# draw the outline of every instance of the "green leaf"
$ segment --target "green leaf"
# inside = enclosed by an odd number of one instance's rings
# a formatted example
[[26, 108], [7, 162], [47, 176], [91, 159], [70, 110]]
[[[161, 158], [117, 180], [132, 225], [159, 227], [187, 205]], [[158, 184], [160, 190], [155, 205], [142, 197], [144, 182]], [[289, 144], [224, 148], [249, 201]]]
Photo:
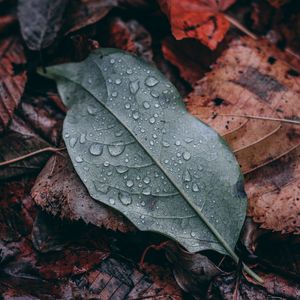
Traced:
[[236, 159], [222, 138], [212, 129], [189, 114], [186, 110], [183, 102], [175, 87], [154, 67], [129, 54], [114, 49], [103, 49], [93, 52], [84, 62], [66, 64], [47, 68], [47, 76], [57, 81], [59, 93], [69, 110], [65, 119], [63, 133], [68, 152], [76, 170], [92, 197], [120, 211], [126, 216], [141, 230], [148, 230], [162, 233], [177, 241], [193, 252], [206, 249], [213, 249], [236, 257], [233, 250], [245, 217], [247, 199], [243, 189], [243, 180]]

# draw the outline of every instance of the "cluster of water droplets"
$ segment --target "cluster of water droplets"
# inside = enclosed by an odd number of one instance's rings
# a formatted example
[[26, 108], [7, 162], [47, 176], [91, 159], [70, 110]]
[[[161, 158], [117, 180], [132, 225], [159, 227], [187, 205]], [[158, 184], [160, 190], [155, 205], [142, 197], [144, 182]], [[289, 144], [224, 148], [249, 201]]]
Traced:
[[[86, 111], [92, 130], [84, 130], [79, 127], [75, 133], [69, 133], [67, 138], [70, 148], [76, 149], [75, 164], [84, 165], [80, 170], [84, 182], [89, 181], [93, 182], [86, 184], [89, 189], [94, 189], [95, 198], [105, 199], [108, 204], [117, 208], [121, 206], [131, 208], [123, 210], [138, 225], [149, 224], [158, 230], [161, 226], [159, 219], [170, 219], [166, 229], [175, 236], [179, 231], [197, 240], [198, 234], [188, 228], [199, 226], [199, 219], [191, 208], [185, 204], [177, 188], [171, 183], [170, 178], [177, 183], [179, 188], [183, 188], [186, 193], [203, 209], [205, 202], [202, 196], [209, 179], [201, 179], [203, 168], [195, 159], [195, 154], [205, 149], [205, 138], [199, 138], [199, 134], [186, 131], [184, 134], [170, 133], [170, 128], [175, 127], [174, 122], [181, 122], [181, 110], [176, 108], [178, 95], [172, 86], [159, 78], [151, 68], [139, 66], [129, 67], [123, 59], [115, 57], [103, 60], [102, 67], [107, 86], [108, 98], [104, 104], [106, 109], [99, 109], [97, 105], [101, 106], [101, 98], [98, 103], [93, 102], [86, 105]], [[175, 209], [178, 214], [178, 218], [171, 218], [167, 212]], [[215, 152], [209, 156], [215, 159]], [[147, 151], [155, 160], [151, 159]]]

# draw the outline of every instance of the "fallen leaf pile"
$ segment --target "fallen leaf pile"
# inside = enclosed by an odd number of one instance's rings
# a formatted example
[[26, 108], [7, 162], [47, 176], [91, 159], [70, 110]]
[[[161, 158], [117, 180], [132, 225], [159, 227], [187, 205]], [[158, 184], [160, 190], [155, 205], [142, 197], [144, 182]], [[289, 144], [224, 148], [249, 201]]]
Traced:
[[[175, 299], [243, 299], [300, 299], [300, 294], [300, 124], [300, 42], [300, 3], [296, 0], [218, 0], [102, 0], [0, 0], [0, 298], [5, 300], [20, 299]], [[136, 55], [159, 69], [175, 86], [185, 99], [187, 109], [222, 135], [235, 154], [245, 178], [245, 187], [248, 197], [248, 213], [235, 253], [265, 281], [260, 285], [228, 257], [213, 251], [189, 252], [163, 235], [139, 231], [120, 213], [91, 198], [73, 167], [62, 138], [62, 126], [67, 110], [58, 94], [54, 83], [38, 75], [37, 70], [51, 65], [84, 60], [92, 51], [103, 47], [118, 48]]]

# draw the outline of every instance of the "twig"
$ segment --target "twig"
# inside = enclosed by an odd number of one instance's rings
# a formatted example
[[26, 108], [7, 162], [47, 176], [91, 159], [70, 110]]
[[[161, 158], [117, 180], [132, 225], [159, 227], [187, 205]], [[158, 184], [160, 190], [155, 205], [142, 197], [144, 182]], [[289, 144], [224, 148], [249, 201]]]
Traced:
[[[255, 40], [258, 40], [258, 36], [256, 35], [245, 27], [244, 25], [239, 22], [239, 21], [227, 14], [223, 13], [224, 17], [229, 21], [229, 23], [244, 33], [250, 37]], [[282, 51], [287, 53], [295, 58], [300, 61], [300, 55], [295, 52], [289, 47], [287, 47]], [[291, 65], [291, 67], [298, 71], [298, 68]], [[263, 39], [266, 39], [264, 36]], [[290, 65], [289, 62], [288, 64]]]
[[24, 155], [6, 161], [0, 162], [0, 167], [8, 165], [25, 159], [39, 154], [41, 153], [48, 152], [55, 152], [53, 153], [59, 152], [66, 149], [65, 147], [61, 148], [49, 147], [45, 147], [47, 148], [40, 149]]
[[259, 38], [256, 35], [249, 30], [237, 20], [232, 17], [229, 15], [224, 13], [224, 16], [229, 22], [231, 24], [247, 35], [251, 37], [252, 39], [256, 40]]
[[262, 120], [273, 121], [287, 123], [291, 124], [300, 125], [300, 121], [288, 119], [275, 118], [271, 117], [259, 116], [248, 115], [244, 115], [226, 114], [218, 114], [216, 115], [222, 116], [237, 117], [244, 118], [255, 119]]

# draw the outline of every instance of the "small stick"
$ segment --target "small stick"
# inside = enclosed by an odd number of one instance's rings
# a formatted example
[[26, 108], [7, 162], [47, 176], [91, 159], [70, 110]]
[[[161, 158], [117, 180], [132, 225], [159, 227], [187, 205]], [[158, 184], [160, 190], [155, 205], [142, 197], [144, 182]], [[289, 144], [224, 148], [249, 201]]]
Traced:
[[252, 39], [256, 40], [259, 38], [256, 35], [249, 30], [243, 25], [238, 21], [229, 15], [224, 13], [224, 16], [229, 22], [231, 24], [247, 35], [251, 37]]
[[25, 159], [36, 155], [41, 153], [48, 152], [53, 152], [55, 153], [66, 149], [65, 147], [61, 148], [49, 147], [45, 147], [47, 148], [40, 149], [24, 155], [6, 161], [0, 162], [0, 167], [8, 165]]

